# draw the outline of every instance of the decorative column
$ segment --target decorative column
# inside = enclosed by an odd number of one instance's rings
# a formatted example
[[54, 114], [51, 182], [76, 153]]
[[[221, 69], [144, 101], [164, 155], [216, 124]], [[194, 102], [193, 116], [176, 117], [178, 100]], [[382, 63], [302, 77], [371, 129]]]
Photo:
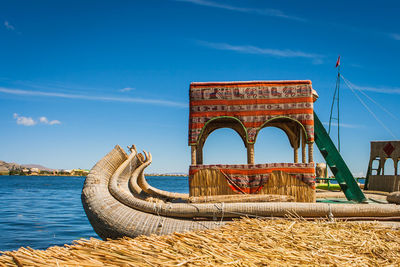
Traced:
[[308, 143], [308, 162], [310, 163], [314, 162], [313, 159], [313, 143]]
[[294, 150], [294, 163], [298, 163], [298, 147], [294, 147], [293, 152]]
[[306, 146], [305, 137], [303, 133], [302, 138], [302, 163], [306, 163]]
[[252, 144], [248, 143], [247, 146], [247, 163], [250, 164], [254, 164], [254, 144]]
[[203, 147], [199, 145], [200, 146], [196, 146], [196, 164], [199, 165], [203, 164]]
[[191, 165], [195, 165], [197, 164], [196, 159], [196, 150], [197, 146], [193, 145], [191, 147]]

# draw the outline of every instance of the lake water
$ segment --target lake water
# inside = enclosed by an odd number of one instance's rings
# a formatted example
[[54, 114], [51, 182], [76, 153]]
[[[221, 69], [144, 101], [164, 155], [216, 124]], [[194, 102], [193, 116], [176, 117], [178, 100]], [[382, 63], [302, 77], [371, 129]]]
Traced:
[[[85, 177], [36, 176], [0, 176], [0, 251], [15, 250], [22, 246], [27, 246], [37, 249], [45, 249], [51, 246], [58, 245], [71, 244], [73, 240], [94, 237], [99, 238], [92, 228], [83, 209], [80, 196]], [[147, 177], [149, 183], [158, 188], [165, 190], [183, 193], [188, 193], [188, 177]]]

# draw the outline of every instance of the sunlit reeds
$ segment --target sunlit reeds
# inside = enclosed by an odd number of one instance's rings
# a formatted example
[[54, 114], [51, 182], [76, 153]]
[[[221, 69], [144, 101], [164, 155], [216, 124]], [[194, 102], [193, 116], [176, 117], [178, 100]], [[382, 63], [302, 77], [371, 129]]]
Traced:
[[250, 266], [270, 265], [274, 266], [289, 265], [323, 265], [346, 266], [400, 266], [400, 230], [387, 228], [377, 223], [306, 221], [300, 219], [286, 220], [271, 220], [243, 219], [228, 224], [217, 230], [197, 231], [160, 236], [142, 236], [135, 238], [125, 238], [117, 240], [101, 241], [97, 239], [86, 240], [82, 239], [64, 247], [55, 246], [45, 250], [35, 250], [28, 248], [21, 248], [17, 251], [4, 253], [0, 258], [0, 266], [108, 266], [112, 265], [123, 266], [213, 266], [217, 265]]

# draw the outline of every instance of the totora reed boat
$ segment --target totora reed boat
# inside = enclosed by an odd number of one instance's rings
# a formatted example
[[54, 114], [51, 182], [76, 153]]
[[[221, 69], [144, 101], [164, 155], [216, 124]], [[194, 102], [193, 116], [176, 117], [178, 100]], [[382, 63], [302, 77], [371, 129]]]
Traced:
[[[209, 229], [218, 227], [234, 218], [247, 217], [260, 217], [271, 218], [293, 216], [299, 216], [308, 219], [331, 219], [400, 221], [400, 205], [371, 203], [360, 189], [344, 161], [336, 149], [314, 111], [313, 104], [318, 97], [310, 81], [253, 81], [248, 82], [192, 83], [190, 89], [189, 145], [191, 146], [191, 165], [189, 169], [189, 194], [174, 193], [161, 190], [149, 185], [144, 175], [145, 168], [151, 164], [152, 156], [148, 152], [138, 153], [134, 145], [129, 148], [129, 154], [118, 145], [94, 166], [87, 177], [82, 192], [82, 203], [89, 220], [97, 234], [103, 239], [155, 234], [159, 235], [198, 229]], [[202, 151], [206, 139], [214, 130], [227, 127], [235, 130], [242, 139], [247, 150], [247, 164], [235, 165], [204, 165]], [[285, 132], [293, 149], [293, 163], [276, 163], [254, 164], [254, 145], [259, 131], [266, 127], [277, 127]], [[346, 198], [353, 203], [337, 204], [316, 202], [317, 196], [315, 188], [315, 164], [313, 160], [313, 147], [314, 141], [326, 160], [328, 165], [338, 181]], [[299, 162], [299, 149], [301, 149], [301, 162]]]

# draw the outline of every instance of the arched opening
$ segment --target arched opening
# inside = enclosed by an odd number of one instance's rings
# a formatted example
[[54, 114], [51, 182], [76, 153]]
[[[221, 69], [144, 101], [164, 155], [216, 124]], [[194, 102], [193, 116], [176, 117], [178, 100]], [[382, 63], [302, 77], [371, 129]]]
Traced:
[[398, 158], [397, 161], [397, 166], [395, 175], [400, 175], [400, 158]]
[[[232, 151], [232, 147], [242, 147], [246, 148], [247, 138], [247, 132], [245, 128], [239, 119], [233, 117], [222, 116], [213, 119], [207, 122], [204, 126], [198, 138], [198, 142], [196, 146], [195, 158], [197, 164], [204, 164], [203, 155], [204, 155], [203, 148], [206, 141], [209, 137], [211, 133], [213, 134], [212, 141], [208, 141], [207, 143], [211, 143], [211, 145], [206, 145], [211, 147], [211, 149], [206, 151], [208, 159], [214, 162], [222, 163], [226, 164], [227, 161], [232, 163], [231, 155], [237, 153]], [[246, 157], [246, 153], [241, 151], [240, 157], [235, 158], [240, 161], [243, 165], [246, 162], [241, 160], [242, 157]], [[238, 137], [242, 144], [243, 145], [234, 146], [228, 143], [235, 143]], [[225, 153], [224, 151], [229, 151], [231, 152], [221, 157], [221, 152]], [[214, 146], [216, 149], [220, 152], [214, 151]], [[222, 128], [223, 135], [220, 137]], [[219, 134], [214, 133], [217, 129]], [[231, 134], [233, 130], [235, 133]], [[218, 159], [214, 161], [213, 158]], [[228, 133], [225, 131], [229, 131]]]
[[255, 164], [270, 163], [286, 163], [293, 162], [293, 149], [290, 144], [290, 142], [285, 132], [281, 129], [274, 127], [268, 127], [261, 130], [257, 136], [257, 140], [254, 146], [255, 160]]
[[383, 171], [384, 173], [382, 174], [387, 175], [393, 175], [395, 174], [394, 165], [394, 160], [390, 158], [387, 158], [385, 162]]
[[371, 168], [371, 175], [379, 175], [380, 170], [379, 169], [380, 158], [376, 158], [372, 161]]
[[[265, 163], [264, 159], [272, 160], [272, 162], [280, 162], [284, 163], [289, 162], [306, 162], [306, 146], [307, 134], [302, 124], [296, 120], [286, 117], [277, 117], [266, 122], [261, 126], [256, 135], [256, 145], [255, 152], [257, 155], [257, 163], [261, 162]], [[264, 137], [265, 128], [269, 128], [268, 133], [273, 129], [271, 134]], [[300, 147], [302, 151], [299, 151]], [[261, 132], [264, 133], [260, 135]]]
[[246, 148], [243, 144], [243, 141], [239, 135], [233, 129], [226, 128], [214, 130], [209, 136], [203, 145], [203, 164], [246, 164], [247, 161], [246, 156]]

